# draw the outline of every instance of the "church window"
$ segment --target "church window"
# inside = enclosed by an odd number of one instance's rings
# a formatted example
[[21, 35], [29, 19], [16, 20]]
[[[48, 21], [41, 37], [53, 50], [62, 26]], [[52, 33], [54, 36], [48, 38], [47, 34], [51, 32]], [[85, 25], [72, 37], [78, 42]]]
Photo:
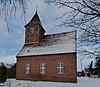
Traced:
[[57, 65], [57, 73], [59, 74], [63, 74], [64, 72], [64, 64], [62, 62], [58, 62]]
[[31, 27], [30, 29], [30, 33], [34, 33], [34, 27]]
[[26, 68], [25, 72], [26, 74], [30, 74], [30, 64], [28, 62], [25, 66], [25, 70]]
[[40, 74], [45, 74], [46, 72], [46, 67], [45, 63], [41, 63], [40, 66]]

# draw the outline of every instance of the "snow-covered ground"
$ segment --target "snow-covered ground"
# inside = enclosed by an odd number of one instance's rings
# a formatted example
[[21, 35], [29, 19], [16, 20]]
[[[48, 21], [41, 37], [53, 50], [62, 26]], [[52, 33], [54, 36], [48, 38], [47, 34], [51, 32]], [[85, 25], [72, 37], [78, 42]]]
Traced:
[[[39, 81], [35, 82], [31, 81], [24, 81], [20, 80], [10, 79], [9, 78], [8, 83], [9, 84], [5, 83], [5, 86], [0, 86], [1, 87], [100, 87], [100, 79], [94, 78], [93, 78], [82, 77], [78, 78], [78, 83], [67, 83], [53, 82], [45, 82]], [[11, 81], [11, 85], [10, 83]]]

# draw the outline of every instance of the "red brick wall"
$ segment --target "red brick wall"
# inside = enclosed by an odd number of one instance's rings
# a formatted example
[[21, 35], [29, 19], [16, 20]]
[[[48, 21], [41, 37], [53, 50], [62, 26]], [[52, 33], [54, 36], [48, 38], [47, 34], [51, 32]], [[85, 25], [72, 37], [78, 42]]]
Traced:
[[[70, 82], [77, 82], [77, 73], [76, 69], [77, 71], [76, 67], [77, 63], [76, 65], [76, 53], [70, 53], [68, 54], [61, 54], [49, 55], [33, 56], [21, 57], [17, 57], [17, 71], [16, 75], [17, 79], [23, 79], [38, 80], [42, 80], [51, 81], [55, 81]], [[59, 62], [63, 62], [64, 64], [64, 74], [61, 75], [57, 74], [57, 63]], [[46, 73], [45, 75], [41, 75], [40, 72], [40, 65], [41, 63], [45, 63], [46, 65]], [[30, 64], [31, 71], [29, 75], [26, 75], [25, 72], [25, 64], [28, 63]]]

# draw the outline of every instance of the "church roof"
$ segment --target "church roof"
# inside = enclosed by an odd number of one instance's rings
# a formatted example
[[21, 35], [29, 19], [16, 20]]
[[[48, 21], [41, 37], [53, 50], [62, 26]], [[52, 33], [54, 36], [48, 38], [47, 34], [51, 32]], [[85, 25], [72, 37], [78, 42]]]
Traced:
[[25, 44], [18, 54], [17, 56], [27, 56], [38, 55], [53, 54], [65, 53], [69, 53], [76, 52], [76, 31], [72, 31], [70, 32], [66, 32], [57, 34], [45, 35], [44, 35], [42, 40], [40, 44], [36, 45], [37, 44]]

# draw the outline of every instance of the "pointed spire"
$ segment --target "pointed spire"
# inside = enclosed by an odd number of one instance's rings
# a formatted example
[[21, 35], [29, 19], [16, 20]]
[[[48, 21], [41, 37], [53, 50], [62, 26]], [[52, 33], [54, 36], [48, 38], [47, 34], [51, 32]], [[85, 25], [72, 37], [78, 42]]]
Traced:
[[38, 24], [42, 26], [42, 24], [38, 14], [37, 7], [36, 5], [36, 10], [35, 14], [28, 24], [25, 25], [25, 27], [31, 25], [31, 23], [36, 24]]
[[41, 23], [38, 13], [37, 9], [37, 5], [36, 8], [36, 12], [32, 19], [32, 20], [36, 18], [38, 21], [39, 22]]
[[38, 14], [37, 9], [35, 14], [34, 17], [35, 15], [38, 16]]

